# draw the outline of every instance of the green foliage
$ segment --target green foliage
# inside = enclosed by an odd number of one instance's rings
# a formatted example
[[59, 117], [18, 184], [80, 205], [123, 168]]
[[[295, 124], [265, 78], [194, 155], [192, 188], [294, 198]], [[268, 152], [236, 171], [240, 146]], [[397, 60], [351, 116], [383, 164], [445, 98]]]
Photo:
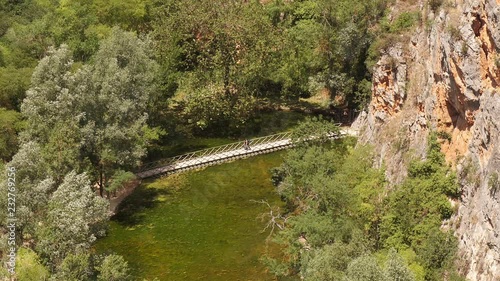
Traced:
[[18, 139], [17, 135], [23, 127], [23, 122], [21, 121], [21, 117], [19, 113], [15, 111], [5, 109], [0, 107], [0, 158], [4, 161], [9, 160], [17, 150], [18, 146]]
[[255, 96], [263, 97], [280, 86], [275, 84], [276, 68], [272, 67], [277, 58], [273, 51], [276, 47], [272, 45], [277, 31], [268, 20], [263, 6], [253, 1], [250, 3], [204, 0], [194, 6], [190, 0], [167, 1], [155, 9], [155, 16], [153, 36], [156, 42], [155, 46], [163, 77], [162, 88], [164, 96], [173, 97], [174, 118], [196, 134], [212, 135], [216, 133], [229, 134], [239, 134], [255, 109]]
[[320, 116], [318, 119], [318, 117], [308, 118], [304, 121], [299, 122], [297, 127], [293, 131], [292, 141], [297, 143], [300, 145], [307, 145], [305, 146], [317, 145], [325, 143], [330, 139], [332, 135], [339, 134], [340, 130], [337, 125], [329, 121], [325, 120]]
[[105, 257], [101, 264], [96, 267], [96, 268], [99, 273], [97, 279], [99, 281], [124, 281], [131, 280], [131, 275], [129, 274], [129, 270], [127, 262], [123, 258], [122, 256], [112, 254]]
[[[375, 223], [380, 202], [377, 198], [379, 190], [383, 185], [384, 179], [382, 172], [371, 168], [372, 155], [367, 147], [356, 150], [349, 149], [345, 143], [335, 143], [330, 147], [324, 144], [300, 147], [290, 152], [285, 159], [285, 164], [280, 168], [285, 176], [283, 181], [278, 185], [278, 191], [285, 200], [290, 213], [299, 213], [288, 220], [288, 227], [279, 234], [279, 240], [287, 246], [287, 251], [291, 257], [291, 265], [297, 265], [302, 264], [301, 271], [304, 276], [310, 276], [311, 280], [338, 280], [333, 278], [340, 278], [352, 259], [366, 252], [369, 248], [367, 241], [362, 238], [364, 232], [370, 232]], [[305, 257], [295, 256], [306, 245], [295, 242], [300, 235], [305, 240], [308, 247], [322, 252], [317, 255], [311, 254], [306, 262]], [[339, 256], [344, 256], [347, 260], [325, 272], [323, 262], [336, 263]], [[334, 252], [343, 249], [351, 249], [352, 253], [348, 255]]]
[[56, 280], [79, 281], [90, 281], [93, 274], [91, 266], [90, 258], [90, 254], [69, 254], [62, 262], [57, 269], [57, 273], [52, 277]]
[[368, 55], [366, 61], [367, 70], [371, 71], [382, 54], [388, 51], [389, 47], [393, 46], [397, 43], [399, 39], [397, 34], [387, 33], [383, 33], [378, 37], [374, 41], [370, 46], [368, 50]]
[[99, 197], [92, 191], [89, 178], [86, 174], [77, 174], [71, 171], [64, 179], [62, 183], [53, 194], [48, 202], [48, 208], [46, 220], [38, 229], [37, 238], [38, 238], [37, 249], [42, 255], [46, 263], [54, 267], [62, 262], [68, 254], [88, 250], [96, 238], [104, 235], [108, 218], [108, 213], [109, 203], [104, 199]]
[[36, 140], [44, 146], [44, 155], [57, 179], [61, 179], [69, 170], [89, 171], [99, 182], [102, 191], [114, 170], [121, 167], [135, 167], [146, 152], [146, 148], [153, 139], [158, 137], [146, 123], [150, 97], [155, 88], [156, 63], [146, 53], [148, 43], [139, 39], [133, 34], [114, 28], [109, 38], [102, 43], [91, 64], [86, 65], [75, 71], [70, 50], [64, 45], [57, 50], [51, 49], [50, 55], [40, 61], [32, 76], [32, 85], [21, 107], [28, 124], [25, 134], [31, 139]]
[[[16, 203], [16, 214], [18, 221], [16, 225], [22, 235], [19, 236], [20, 239], [31, 239], [35, 234], [35, 229], [41, 217], [45, 216], [45, 210], [50, 194], [54, 188], [54, 181], [47, 176], [46, 169], [46, 165], [41, 156], [41, 150], [39, 145], [33, 142], [29, 142], [21, 145], [19, 150], [12, 159], [6, 166], [9, 167], [15, 167], [16, 171], [16, 184], [17, 188]], [[7, 185], [4, 181], [0, 187], [6, 193]], [[5, 218], [6, 214], [1, 217]]]
[[259, 259], [273, 275], [278, 276], [287, 276], [289, 273], [289, 269], [287, 265], [287, 264], [279, 262], [278, 260], [271, 258], [268, 256], [264, 256]]
[[420, 12], [402, 12], [396, 19], [389, 27], [389, 31], [393, 33], [397, 33], [408, 29], [416, 24], [420, 19]]
[[211, 84], [202, 89], [190, 88], [185, 90], [187, 94], [174, 104], [176, 111], [179, 111], [178, 115], [186, 126], [192, 131], [199, 134], [206, 131], [205, 135], [211, 135], [214, 131], [218, 135], [237, 135], [242, 132], [251, 116], [255, 115], [255, 109], [256, 105], [255, 100], [252, 96], [234, 95], [228, 96], [224, 91], [223, 85], [213, 85]]
[[[381, 238], [387, 248], [393, 247], [398, 249], [413, 248], [424, 261], [423, 264], [426, 269], [426, 275], [443, 266], [446, 259], [454, 255], [456, 240], [451, 238], [443, 238], [442, 233], [439, 229], [442, 220], [447, 219], [454, 213], [447, 198], [458, 198], [459, 192], [456, 177], [444, 164], [444, 160], [438, 143], [436, 134], [430, 134], [429, 143], [428, 160], [411, 163], [408, 171], [408, 179], [400, 186], [391, 193], [387, 199], [389, 208], [382, 220], [380, 227]], [[446, 242], [444, 247], [438, 245], [437, 241]], [[425, 256], [423, 251], [427, 251]], [[421, 251], [422, 247], [426, 249]]]
[[378, 281], [387, 280], [382, 270], [378, 265], [376, 259], [371, 256], [361, 256], [350, 263], [347, 269], [347, 280], [352, 281]]
[[[440, 230], [442, 220], [450, 218], [453, 213], [449, 198], [458, 198], [460, 194], [455, 174], [446, 165], [437, 140], [437, 133], [432, 133], [429, 138], [427, 159], [410, 163], [408, 178], [385, 195], [385, 182], [383, 170], [372, 168], [373, 157], [369, 148], [359, 147], [355, 150], [338, 145], [330, 147], [324, 144], [300, 147], [289, 152], [282, 167], [275, 169], [274, 181], [280, 194], [287, 204], [289, 217], [285, 228], [276, 237], [284, 245], [290, 271], [297, 270], [307, 280], [383, 280], [433, 280], [446, 272], [453, 273], [454, 269], [451, 262], [455, 256], [456, 240], [453, 236]], [[369, 253], [384, 253], [391, 248], [383, 270]], [[330, 253], [340, 245], [357, 248], [354, 252]], [[405, 254], [405, 260], [397, 254], [394, 248]]]
[[106, 187], [106, 191], [113, 192], [119, 189], [127, 182], [132, 180], [136, 178], [135, 174], [125, 171], [121, 170], [117, 170], [113, 175], [110, 181], [110, 183], [108, 187]]
[[443, 139], [449, 141], [447, 142], [451, 142], [452, 138], [452, 135], [449, 133], [445, 131], [438, 131], [436, 134], [439, 139]]
[[25, 96], [25, 91], [29, 88], [30, 80], [31, 75], [33, 70], [29, 68], [0, 67], [0, 106], [13, 110], [19, 110], [21, 102]]
[[401, 13], [392, 23], [387, 16], [381, 19], [379, 26], [379, 32], [367, 51], [367, 57], [365, 61], [368, 70], [371, 71], [382, 54], [386, 54], [389, 48], [395, 45], [396, 43], [401, 41], [401, 37], [399, 34], [408, 30], [421, 21], [421, 15], [419, 11], [409, 11]]
[[72, 91], [76, 87], [71, 71], [71, 63], [72, 65], [71, 53], [67, 46], [62, 46], [59, 50], [51, 49], [48, 56], [42, 59], [34, 71], [31, 80], [32, 86], [26, 93], [26, 98], [21, 106], [21, 110], [24, 116], [27, 120], [27, 128], [26, 132], [30, 137], [31, 140], [35, 140], [43, 143], [47, 142], [49, 133], [56, 124], [60, 122], [74, 119], [74, 107], [70, 106]]
[[302, 267], [301, 270], [301, 275], [307, 280], [313, 280], [317, 281], [324, 280], [343, 280], [343, 278], [350, 262], [355, 258], [365, 253], [367, 247], [361, 243], [362, 239], [358, 240], [359, 236], [349, 242], [335, 242], [333, 243], [304, 254]]
[[385, 274], [388, 281], [414, 281], [416, 280], [413, 273], [410, 270], [405, 263], [402, 257], [392, 248], [391, 248], [388, 255], [388, 259], [385, 266]]
[[417, 252], [421, 258], [425, 267], [429, 269], [439, 269], [453, 258], [457, 247], [457, 243], [456, 239], [451, 232], [443, 232], [438, 229], [434, 229], [428, 233], [428, 236], [418, 249]]
[[[169, 0], [153, 8], [154, 19], [152, 23], [157, 57], [161, 65], [163, 97], [174, 97], [174, 110], [180, 110], [179, 123], [198, 134], [213, 134], [217, 128], [229, 127], [236, 131], [245, 124], [252, 115], [247, 113], [255, 110], [254, 104], [248, 101], [250, 97], [258, 99], [265, 98], [282, 101], [295, 101], [300, 97], [309, 97], [313, 91], [325, 90], [342, 105], [354, 108], [366, 104], [370, 86], [364, 62], [371, 38], [369, 30], [382, 14], [386, 1], [338, 1], [334, 3], [322, 0], [315, 0], [288, 2], [274, 1], [265, 4], [254, 1], [246, 2], [209, 1], [205, 0], [194, 6], [190, 0], [175, 1]], [[213, 105], [216, 110], [206, 111], [204, 104]]]
[[20, 247], [17, 251], [16, 264], [16, 280], [23, 281], [33, 281], [37, 280], [42, 281], [48, 280], [49, 276], [49, 272], [40, 262], [39, 258], [35, 252], [30, 249], [24, 247]]
[[100, 19], [98, 21], [109, 26], [119, 26], [124, 29], [131, 30], [143, 31], [148, 28], [150, 6], [152, 5], [153, 1], [149, 0], [134, 0], [116, 1], [94, 0], [92, 7], [95, 12], [90, 14]]

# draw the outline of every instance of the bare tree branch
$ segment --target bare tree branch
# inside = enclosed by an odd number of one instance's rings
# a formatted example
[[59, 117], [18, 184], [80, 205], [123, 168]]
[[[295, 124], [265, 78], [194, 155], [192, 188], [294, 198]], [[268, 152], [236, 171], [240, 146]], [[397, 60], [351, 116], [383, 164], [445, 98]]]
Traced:
[[266, 205], [270, 211], [262, 214], [258, 217], [263, 221], [267, 220], [267, 224], [261, 232], [262, 233], [267, 232], [265, 231], [271, 230], [267, 238], [269, 239], [277, 227], [280, 231], [284, 229], [287, 221], [291, 216], [285, 215], [284, 217], [282, 214], [279, 207], [273, 207], [265, 200], [249, 200], [252, 202]]

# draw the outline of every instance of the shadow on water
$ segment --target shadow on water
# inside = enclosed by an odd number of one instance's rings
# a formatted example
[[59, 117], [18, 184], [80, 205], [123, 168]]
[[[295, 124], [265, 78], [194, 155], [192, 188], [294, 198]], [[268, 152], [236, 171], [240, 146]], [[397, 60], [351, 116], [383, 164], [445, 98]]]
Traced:
[[144, 220], [146, 213], [143, 211], [154, 208], [159, 202], [155, 199], [160, 196], [164, 196], [171, 195], [171, 191], [166, 189], [156, 188], [151, 187], [147, 188], [145, 184], [142, 184], [137, 187], [135, 191], [124, 200], [120, 205], [116, 213], [112, 218], [112, 220], [124, 226], [129, 227], [134, 226], [140, 224]]

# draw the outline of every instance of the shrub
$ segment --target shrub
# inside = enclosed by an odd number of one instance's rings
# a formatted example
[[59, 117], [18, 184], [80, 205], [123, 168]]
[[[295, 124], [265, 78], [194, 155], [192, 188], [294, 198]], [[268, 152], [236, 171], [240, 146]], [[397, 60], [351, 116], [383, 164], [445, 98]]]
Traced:
[[461, 53], [463, 56], [467, 55], [468, 51], [468, 46], [466, 42], [464, 42], [466, 41], [462, 42], [461, 49]]
[[373, 68], [384, 52], [385, 54], [390, 47], [396, 45], [399, 40], [397, 34], [386, 34], [377, 38], [370, 46], [368, 50], [368, 56], [366, 60], [366, 66], [369, 71], [373, 71]]
[[437, 132], [437, 137], [441, 139], [448, 140], [446, 141], [451, 142], [452, 137], [450, 133], [444, 131], [441, 131]]
[[461, 40], [462, 38], [461, 32], [460, 31], [456, 26], [450, 25], [447, 28], [447, 30], [449, 33], [452, 39], [452, 40], [457, 41]]
[[415, 25], [415, 24], [420, 18], [420, 13], [418, 12], [405, 12], [401, 14], [398, 17], [390, 27], [390, 32], [395, 33], [406, 30]]
[[443, 0], [429, 0], [428, 2], [430, 9], [434, 12], [435, 12], [440, 8], [443, 3]]
[[488, 184], [490, 192], [490, 194], [494, 195], [497, 191], [500, 183], [498, 174], [496, 171], [489, 176]]

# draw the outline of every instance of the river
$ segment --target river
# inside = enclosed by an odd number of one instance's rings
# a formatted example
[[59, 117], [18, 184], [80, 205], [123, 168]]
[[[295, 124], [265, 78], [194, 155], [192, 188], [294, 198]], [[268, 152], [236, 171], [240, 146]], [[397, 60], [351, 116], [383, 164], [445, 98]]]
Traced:
[[144, 182], [123, 202], [119, 212], [111, 221], [108, 236], [98, 241], [94, 250], [101, 253], [116, 253], [124, 256], [132, 269], [132, 273], [137, 280], [158, 278], [160, 280], [228, 280], [235, 281], [276, 280], [266, 269], [259, 259], [267, 251], [275, 251], [277, 247], [265, 242], [269, 232], [262, 232], [267, 222], [258, 217], [268, 211], [268, 207], [255, 201], [265, 200], [273, 206], [283, 205], [270, 181], [270, 168], [281, 165], [284, 151], [236, 161], [204, 169]]

